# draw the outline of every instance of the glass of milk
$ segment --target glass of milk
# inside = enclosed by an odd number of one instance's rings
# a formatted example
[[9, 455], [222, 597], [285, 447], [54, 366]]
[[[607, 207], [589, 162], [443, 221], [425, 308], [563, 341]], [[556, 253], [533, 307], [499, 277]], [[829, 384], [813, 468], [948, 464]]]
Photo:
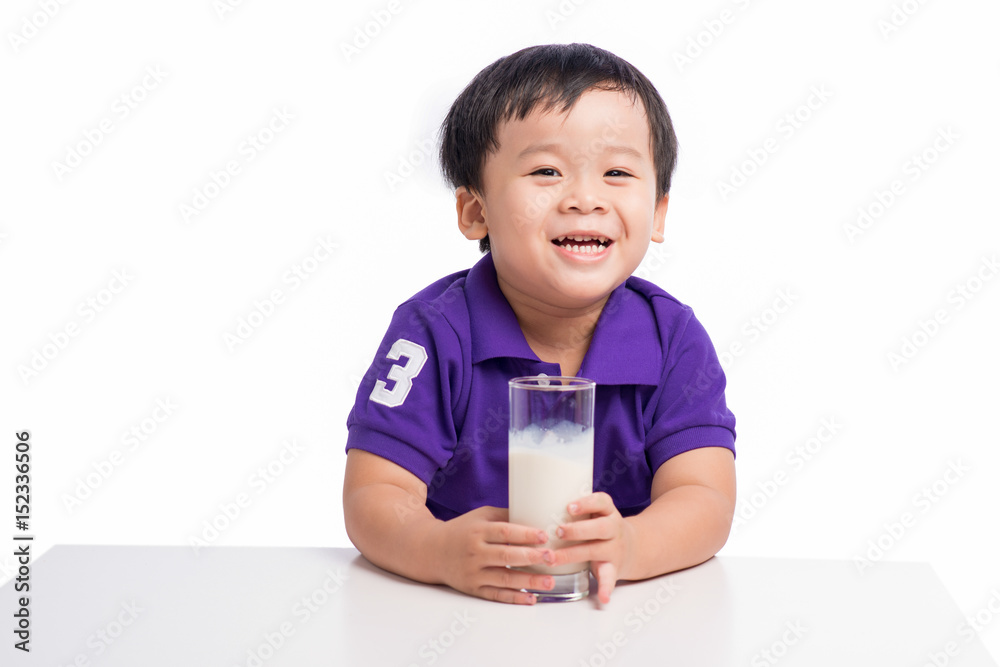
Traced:
[[[556, 538], [555, 531], [558, 526], [572, 520], [567, 511], [568, 503], [592, 492], [595, 382], [581, 377], [542, 376], [513, 378], [509, 382], [510, 416], [509, 443], [509, 522], [545, 530], [550, 538], [545, 547], [557, 549], [574, 543]], [[526, 571], [549, 574], [555, 578], [555, 587], [547, 591], [527, 591], [536, 594], [538, 602], [580, 600], [589, 594], [589, 561], [555, 566], [540, 565], [521, 568]]]

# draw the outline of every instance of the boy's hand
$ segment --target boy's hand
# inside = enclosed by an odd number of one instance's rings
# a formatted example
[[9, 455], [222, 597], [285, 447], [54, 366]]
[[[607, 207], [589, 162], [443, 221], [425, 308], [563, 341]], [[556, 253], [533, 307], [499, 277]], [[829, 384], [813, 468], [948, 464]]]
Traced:
[[551, 564], [555, 551], [535, 547], [548, 541], [545, 531], [507, 522], [508, 510], [494, 507], [481, 507], [440, 524], [440, 575], [443, 582], [455, 589], [475, 596], [500, 602], [531, 605], [536, 602], [535, 596], [520, 589], [547, 590], [554, 585], [552, 576], [522, 572], [507, 568], [547, 563]]
[[578, 499], [568, 506], [569, 514], [574, 517], [590, 515], [590, 517], [558, 526], [556, 533], [561, 539], [584, 542], [555, 551], [555, 565], [591, 561], [591, 570], [598, 581], [598, 597], [601, 603], [607, 604], [621, 572], [627, 565], [628, 560], [634, 552], [634, 529], [622, 516], [607, 493], [599, 492]]

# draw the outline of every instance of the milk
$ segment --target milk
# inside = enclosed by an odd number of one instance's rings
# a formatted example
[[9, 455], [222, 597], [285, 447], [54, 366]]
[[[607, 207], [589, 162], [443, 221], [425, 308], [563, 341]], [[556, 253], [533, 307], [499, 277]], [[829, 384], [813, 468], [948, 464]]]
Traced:
[[[563, 422], [550, 429], [544, 430], [534, 426], [509, 433], [509, 522], [544, 529], [550, 538], [545, 547], [556, 549], [576, 543], [555, 538], [555, 528], [572, 520], [566, 510], [567, 504], [592, 492], [593, 466], [593, 430], [568, 422]], [[588, 566], [583, 563], [555, 566], [538, 565], [518, 569], [553, 575], [576, 573]]]

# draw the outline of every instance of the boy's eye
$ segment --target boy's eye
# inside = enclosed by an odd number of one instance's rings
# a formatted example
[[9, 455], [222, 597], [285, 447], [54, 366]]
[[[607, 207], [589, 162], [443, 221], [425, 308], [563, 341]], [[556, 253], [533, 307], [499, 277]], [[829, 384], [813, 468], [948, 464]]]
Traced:
[[531, 173], [533, 175], [550, 176], [557, 176], [559, 175], [558, 171], [553, 168], [540, 168]]
[[622, 170], [613, 169], [606, 172], [606, 176], [617, 177], [630, 177], [631, 174]]

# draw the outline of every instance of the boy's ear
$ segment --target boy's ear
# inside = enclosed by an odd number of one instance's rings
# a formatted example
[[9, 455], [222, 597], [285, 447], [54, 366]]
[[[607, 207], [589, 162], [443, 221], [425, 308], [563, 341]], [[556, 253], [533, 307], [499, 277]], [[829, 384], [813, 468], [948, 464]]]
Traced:
[[668, 205], [669, 194], [665, 194], [657, 204], [654, 211], [654, 222], [651, 239], [653, 242], [660, 243], [664, 242], [665, 217]]
[[466, 238], [472, 240], [478, 240], [484, 238], [488, 232], [484, 207], [481, 197], [463, 185], [456, 190], [456, 207], [459, 229]]

